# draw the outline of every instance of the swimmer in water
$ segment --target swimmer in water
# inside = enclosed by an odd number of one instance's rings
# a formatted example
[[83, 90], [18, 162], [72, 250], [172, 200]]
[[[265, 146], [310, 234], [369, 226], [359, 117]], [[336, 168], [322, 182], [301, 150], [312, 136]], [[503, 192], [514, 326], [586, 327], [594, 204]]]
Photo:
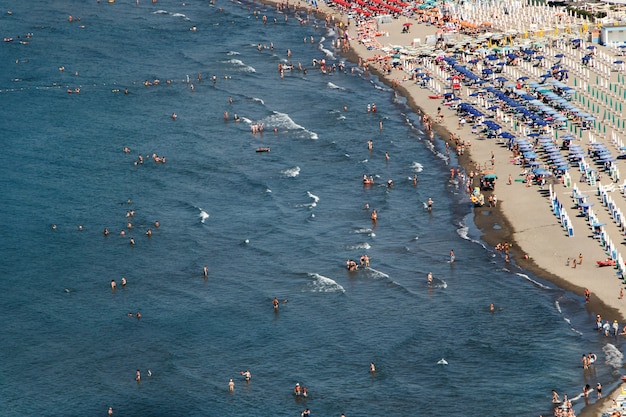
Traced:
[[233, 392], [234, 390], [234, 383], [232, 379], [230, 379], [228, 384], [229, 390], [229, 392]]
[[203, 268], [203, 274], [204, 278], [207, 278], [208, 276], [208, 267], [205, 265]]
[[127, 283], [126, 278], [124, 277], [121, 278], [121, 283], [122, 287], [125, 287]]
[[495, 310], [495, 306], [492, 302], [489, 307], [490, 312], [494, 312]]
[[277, 311], [278, 311], [279, 306], [279, 302], [277, 298], [275, 297], [272, 302], [274, 310]]
[[370, 371], [371, 373], [375, 373], [376, 371], [375, 365], [372, 361], [370, 364]]
[[115, 290], [117, 285], [115, 281], [116, 280], [111, 280], [111, 281], [110, 285], [112, 290], [114, 291]]
[[245, 370], [247, 371], [240, 371], [240, 374], [243, 375], [246, 382], [250, 382], [251, 376], [251, 374], [249, 370]]
[[135, 380], [138, 382], [140, 382], [141, 378], [141, 373], [139, 369], [137, 369], [136, 372], [136, 376]]
[[453, 250], [450, 250], [450, 263], [453, 263], [455, 259], [455, 255]]
[[427, 278], [428, 284], [432, 284], [433, 280], [433, 277], [432, 272], [429, 272], [427, 276]]
[[427, 208], [428, 212], [432, 212], [433, 201], [432, 198], [429, 198], [427, 204]]

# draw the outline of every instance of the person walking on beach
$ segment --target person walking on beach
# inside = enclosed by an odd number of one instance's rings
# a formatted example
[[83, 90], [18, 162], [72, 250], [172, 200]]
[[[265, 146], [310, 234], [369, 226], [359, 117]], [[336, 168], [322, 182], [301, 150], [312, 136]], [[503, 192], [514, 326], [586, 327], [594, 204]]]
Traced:
[[598, 382], [596, 385], [597, 397], [598, 399], [602, 398], [602, 385]]

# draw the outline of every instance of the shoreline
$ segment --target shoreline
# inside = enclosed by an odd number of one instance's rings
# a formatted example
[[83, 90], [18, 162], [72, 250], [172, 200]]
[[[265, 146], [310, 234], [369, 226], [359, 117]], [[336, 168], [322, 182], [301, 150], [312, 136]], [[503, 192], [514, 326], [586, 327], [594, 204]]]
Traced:
[[[626, 307], [617, 303], [616, 289], [624, 286], [614, 276], [610, 268], [597, 269], [594, 261], [605, 257], [604, 251], [597, 243], [586, 236], [589, 232], [581, 230], [582, 237], [568, 237], [549, 207], [550, 202], [546, 192], [534, 187], [528, 188], [518, 184], [505, 185], [505, 171], [510, 175], [519, 168], [506, 163], [510, 158], [508, 149], [491, 141], [478, 139], [467, 126], [455, 130], [457, 116], [437, 100], [428, 99], [428, 94], [434, 94], [431, 90], [418, 88], [415, 83], [406, 79], [406, 72], [393, 69], [390, 74], [385, 74], [375, 65], [360, 65], [376, 54], [381, 53], [379, 49], [368, 50], [363, 44], [359, 43], [354, 33], [356, 29], [352, 20], [346, 27], [346, 15], [320, 2], [316, 8], [298, 1], [295, 5], [275, 0], [260, 0], [262, 4], [279, 8], [285, 5], [314, 16], [321, 21], [329, 20], [339, 39], [343, 39], [343, 33], [346, 29], [350, 35], [346, 48], [337, 48], [342, 57], [363, 69], [405, 98], [408, 106], [418, 115], [429, 115], [432, 121], [432, 132], [449, 145], [454, 153], [455, 143], [452, 134], [459, 135], [463, 141], [471, 138], [472, 145], [463, 153], [457, 156], [459, 166], [467, 173], [474, 169], [475, 165], [489, 159], [489, 152], [498, 162], [495, 166], [500, 178], [494, 193], [498, 191], [498, 203], [496, 207], [482, 206], [473, 209], [473, 222], [481, 234], [480, 239], [492, 248], [499, 243], [506, 242], [510, 243], [511, 266], [526, 271], [567, 291], [578, 295], [591, 320], [599, 313], [603, 318], [618, 319], [622, 324], [626, 319]], [[583, 407], [579, 415], [583, 417], [600, 416], [605, 408], [619, 395], [622, 384], [619, 380], [606, 385], [607, 392], [603, 398]], [[391, 45], [407, 45], [416, 35], [399, 35], [402, 22], [410, 19], [402, 17], [381, 25], [387, 33], [386, 41]], [[411, 20], [413, 29], [422, 37], [435, 34], [437, 27]], [[565, 265], [565, 260], [584, 252], [586, 261], [575, 269]], [[442, 122], [436, 122], [432, 116], [437, 113], [438, 107], [442, 107], [445, 115]], [[555, 192], [568, 194], [572, 192], [561, 184], [555, 184]], [[586, 288], [591, 288], [592, 296], [586, 305], [583, 294]], [[538, 209], [536, 219], [532, 219], [531, 209]], [[606, 279], [604, 283], [591, 282], [592, 275], [595, 280]], [[337, 27], [338, 22], [342, 22], [342, 27]], [[580, 220], [577, 225], [585, 223]], [[486, 197], [491, 193], [485, 192]]]

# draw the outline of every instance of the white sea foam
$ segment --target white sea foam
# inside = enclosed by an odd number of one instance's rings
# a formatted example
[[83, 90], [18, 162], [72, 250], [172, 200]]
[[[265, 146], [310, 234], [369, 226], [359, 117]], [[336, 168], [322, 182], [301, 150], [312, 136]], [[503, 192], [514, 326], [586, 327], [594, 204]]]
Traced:
[[370, 267], [368, 267], [367, 270], [370, 271], [370, 276], [374, 277], [375, 278], [384, 278], [388, 279], [391, 277], [381, 271], [379, 271]]
[[440, 152], [436, 152], [435, 155], [440, 159], [444, 161], [448, 161], [449, 160], [449, 156], [445, 155], [444, 154]]
[[467, 240], [471, 240], [468, 235], [469, 228], [466, 226], [462, 226], [457, 229], [457, 234], [463, 239]]
[[209, 214], [201, 208], [198, 208], [200, 212], [199, 214], [200, 220], [201, 218], [201, 223], [205, 223], [205, 220], [209, 218]]
[[371, 249], [371, 246], [366, 242], [362, 242], [364, 243], [360, 243], [353, 245], [349, 245], [346, 247], [350, 250], [358, 250], [362, 249], [367, 250]]
[[169, 12], [165, 10], [159, 9], [161, 10], [154, 11], [153, 14], [169, 14]]
[[372, 231], [372, 229], [370, 228], [360, 228], [355, 230], [354, 233], [367, 234], [371, 233]]
[[328, 82], [327, 85], [329, 88], [334, 89], [345, 90], [345, 88], [339, 86], [331, 82]]
[[263, 102], [265, 101], [260, 98], [253, 97], [252, 99], [253, 101], [261, 103], [262, 105], [266, 104]]
[[265, 125], [265, 126], [282, 130], [294, 131], [300, 133], [309, 138], [314, 140], [318, 139], [318, 135], [314, 132], [308, 130], [293, 121], [288, 114], [274, 111], [273, 114], [259, 121]]
[[319, 197], [313, 194], [308, 191], [307, 190], [307, 194], [309, 198], [313, 199], [313, 203], [310, 205], [313, 207], [315, 207], [319, 201], [320, 200]]
[[[335, 60], [335, 56], [333, 52], [328, 49], [321, 47], [320, 48], [320, 50], [325, 53], [325, 54], [328, 59]], [[321, 44], [319, 45], [321, 46]]]
[[516, 275], [521, 277], [527, 280], [532, 283], [536, 286], [543, 289], [549, 289], [551, 288], [531, 278], [527, 275], [522, 273], [515, 273]]
[[240, 55], [240, 53], [236, 51], [230, 51], [226, 54], [229, 56], [238, 55]]
[[435, 277], [430, 285], [433, 288], [443, 288], [443, 289], [447, 288], [447, 282], [441, 279], [437, 279]]
[[270, 188], [266, 188], [265, 192], [268, 193], [272, 193], [272, 190]]
[[254, 67], [247, 65], [242, 61], [238, 59], [233, 58], [233, 59], [228, 60], [225, 62], [231, 64], [234, 66], [239, 70], [243, 71], [244, 72], [249, 72], [254, 73], [257, 71]]
[[171, 14], [172, 16], [173, 17], [182, 17], [183, 19], [184, 20], [189, 21], [190, 19], [185, 15], [181, 13], [175, 13]]
[[411, 169], [416, 173], [422, 172], [423, 170], [423, 165], [417, 162], [413, 162], [411, 165]]
[[562, 313], [561, 306], [560, 308], [560, 303], [557, 301], [559, 300], [555, 301], [555, 305], [556, 309], [559, 313]]
[[605, 363], [616, 370], [621, 368], [623, 365], [623, 358], [624, 356], [620, 350], [614, 345], [608, 342], [602, 349], [605, 357]]
[[321, 275], [316, 273], [309, 273], [308, 276], [313, 279], [307, 284], [307, 289], [312, 292], [318, 292], [322, 293], [330, 292], [345, 293], [345, 290], [342, 286], [332, 279]]
[[300, 171], [300, 167], [296, 166], [296, 167], [291, 168], [281, 171], [281, 174], [286, 177], [296, 177], [299, 175]]

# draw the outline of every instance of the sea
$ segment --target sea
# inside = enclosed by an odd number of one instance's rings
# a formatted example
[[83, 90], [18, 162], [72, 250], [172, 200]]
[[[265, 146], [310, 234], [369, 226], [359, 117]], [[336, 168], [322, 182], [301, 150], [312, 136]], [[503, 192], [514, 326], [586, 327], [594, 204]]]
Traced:
[[[458, 181], [450, 179], [449, 169], [459, 167], [439, 136], [431, 137], [403, 98], [344, 58], [335, 47], [338, 34], [304, 12], [282, 12], [259, 3], [232, 1], [152, 1], [4, 0], [0, 14], [0, 98], [1, 188], [0, 211], [0, 319], [0, 416], [106, 416], [110, 406], [115, 416], [298, 416], [307, 407], [313, 416], [534, 416], [552, 414], [551, 389], [572, 399], [577, 413], [586, 404], [580, 394], [585, 384], [615, 387], [623, 365], [623, 339], [599, 335], [594, 329], [595, 313], [585, 308], [584, 299], [509, 263], [480, 240], [471, 205]], [[345, 261], [369, 255], [371, 266], [350, 272]], [[589, 371], [581, 369], [581, 356], [593, 351], [599, 358]], [[293, 396], [295, 383], [307, 388], [308, 397]], [[363, 186], [362, 175], [374, 176], [375, 184]], [[432, 213], [424, 208], [429, 197], [434, 201]], [[275, 296], [280, 301], [277, 313], [271, 304]], [[371, 209], [377, 209], [377, 223], [371, 221]], [[280, 75], [278, 65], [293, 66]], [[319, 71], [322, 59], [331, 70]], [[249, 383], [240, 373], [251, 371]]]

